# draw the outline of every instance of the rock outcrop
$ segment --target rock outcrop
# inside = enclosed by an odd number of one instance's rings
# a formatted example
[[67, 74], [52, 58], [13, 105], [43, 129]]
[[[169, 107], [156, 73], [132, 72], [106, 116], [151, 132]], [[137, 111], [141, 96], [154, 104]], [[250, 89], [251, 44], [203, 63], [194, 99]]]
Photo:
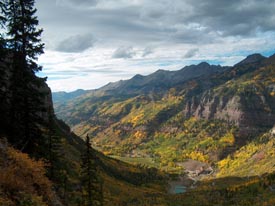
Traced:
[[[12, 79], [14, 74], [11, 68], [10, 67], [7, 59], [0, 61], [0, 75], [1, 73], [0, 82], [0, 95], [1, 99], [0, 108], [3, 109], [2, 116], [3, 114], [1, 122], [2, 121], [6, 123], [8, 118], [9, 114], [5, 114], [10, 110], [11, 104], [11, 99], [13, 94], [12, 89]], [[33, 84], [32, 83], [33, 87], [37, 92], [36, 96], [41, 96], [41, 98], [39, 102], [40, 103], [39, 107], [42, 108], [39, 112], [38, 110], [37, 113], [45, 122], [48, 122], [50, 116], [54, 115], [52, 96], [51, 90], [46, 83], [45, 78], [40, 78], [34, 75], [32, 73], [33, 77], [32, 76], [33, 82], [39, 83], [37, 85]]]

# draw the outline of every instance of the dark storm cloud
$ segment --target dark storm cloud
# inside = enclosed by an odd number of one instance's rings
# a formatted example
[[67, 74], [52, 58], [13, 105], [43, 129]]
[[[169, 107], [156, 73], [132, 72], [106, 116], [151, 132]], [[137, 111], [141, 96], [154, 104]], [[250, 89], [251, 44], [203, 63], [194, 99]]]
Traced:
[[65, 39], [58, 44], [56, 48], [57, 51], [72, 53], [82, 52], [92, 47], [93, 47], [95, 40], [92, 35], [88, 34], [84, 34], [86, 35], [80, 35], [72, 36], [66, 39]]
[[199, 49], [195, 48], [197, 49], [190, 49], [189, 52], [188, 50], [184, 56], [184, 58], [189, 58], [193, 57], [198, 53]]
[[[172, 1], [168, 0], [151, 1], [99, 0], [48, 0], [46, 1], [38, 1], [38, 7], [41, 18], [41, 22], [45, 25], [47, 34], [52, 32], [67, 33], [92, 33], [99, 39], [111, 44], [115, 43], [115, 47], [126, 45], [130, 45], [150, 43], [159, 44], [163, 43], [206, 44], [218, 41], [224, 37], [233, 37], [237, 36], [248, 37], [255, 36], [260, 32], [275, 31], [275, 0], [211, 0], [207, 1], [203, 0], [176, 0]], [[65, 48], [64, 50], [78, 51], [78, 49]]]
[[132, 58], [136, 53], [134, 52], [132, 47], [120, 47], [122, 48], [117, 48], [119, 49], [115, 50], [112, 56], [112, 58]]
[[192, 7], [193, 13], [186, 17], [186, 20], [192, 22], [196, 22], [209, 28], [213, 31], [221, 31], [224, 36], [229, 36], [242, 35], [242, 36], [255, 34], [258, 31], [275, 31], [275, 24], [274, 20], [275, 16], [274, 10], [275, 10], [275, 0], [264, 0], [260, 1], [256, 0], [229, 0], [231, 1], [223, 0], [213, 0], [209, 1], [199, 0], [194, 1], [188, 0], [188, 2]]

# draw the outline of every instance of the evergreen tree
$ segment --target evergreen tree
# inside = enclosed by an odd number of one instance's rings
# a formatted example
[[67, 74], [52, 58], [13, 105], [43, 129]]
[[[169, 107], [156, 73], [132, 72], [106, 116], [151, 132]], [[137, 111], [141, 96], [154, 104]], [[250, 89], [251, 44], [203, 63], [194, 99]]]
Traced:
[[44, 142], [41, 133], [41, 127], [43, 121], [40, 115], [43, 110], [42, 100], [45, 95], [40, 91], [40, 87], [44, 84], [44, 80], [35, 77], [35, 72], [40, 71], [41, 67], [36, 62], [38, 56], [43, 53], [44, 44], [42, 44], [40, 38], [42, 31], [41, 29], [37, 29], [38, 23], [37, 17], [35, 16], [36, 10], [34, 7], [34, 0], [7, 0], [5, 4], [6, 10], [5, 16], [7, 21], [7, 26], [8, 46], [11, 50], [12, 73], [13, 75], [11, 79], [11, 87], [12, 95], [11, 100], [10, 117], [11, 115], [10, 123], [14, 138], [11, 140], [13, 144], [17, 144], [17, 147], [22, 150], [34, 153], [38, 146], [42, 146]]
[[47, 143], [48, 148], [47, 146], [45, 153], [47, 154], [46, 158], [49, 162], [50, 164], [48, 170], [48, 177], [56, 182], [59, 182], [61, 174], [60, 175], [61, 167], [61, 144], [62, 146], [61, 139], [61, 138], [58, 134], [57, 136], [57, 132], [54, 120], [54, 116], [52, 113], [49, 118], [48, 130], [46, 135]]
[[38, 24], [38, 20], [35, 14], [37, 10], [34, 7], [35, 0], [7, 0], [8, 2], [7, 6], [6, 18], [8, 22], [7, 26], [8, 28], [8, 33], [10, 45], [14, 52], [20, 59], [17, 60], [21, 62], [21, 70], [28, 72], [32, 72], [33, 74], [38, 71], [41, 71], [42, 67], [37, 65], [36, 61], [39, 55], [43, 54], [44, 45], [41, 41], [41, 36], [43, 29], [37, 29]]
[[83, 195], [84, 199], [83, 202], [85, 206], [102, 206], [103, 204], [103, 188], [102, 190], [103, 183], [98, 174], [98, 168], [97, 170], [98, 160], [95, 152], [92, 148], [90, 144], [90, 139], [88, 135], [86, 137], [86, 148], [85, 152], [82, 156], [82, 177]]

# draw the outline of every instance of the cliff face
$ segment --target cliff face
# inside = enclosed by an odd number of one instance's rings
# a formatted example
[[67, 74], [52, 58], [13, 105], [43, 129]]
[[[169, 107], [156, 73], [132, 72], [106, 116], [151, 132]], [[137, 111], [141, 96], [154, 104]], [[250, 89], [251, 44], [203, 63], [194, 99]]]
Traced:
[[187, 102], [183, 110], [183, 114], [187, 117], [195, 116], [196, 118], [209, 119], [221, 119], [239, 124], [239, 122], [243, 114], [243, 113], [240, 109], [240, 97], [238, 96], [233, 96], [233, 97], [229, 99], [226, 97], [212, 96], [208, 94], [205, 94], [200, 97], [194, 97], [187, 101]]
[[40, 92], [45, 94], [44, 98], [41, 101], [43, 105], [41, 106], [46, 109], [38, 114], [40, 115], [45, 122], [49, 122], [51, 115], [53, 118], [54, 114], [54, 111], [52, 98], [52, 94], [51, 90], [44, 80], [43, 83], [39, 89], [39, 93]]
[[[9, 113], [11, 109], [11, 101], [13, 94], [13, 86], [12, 84], [14, 73], [10, 67], [7, 58], [3, 60], [0, 60], [0, 94], [1, 100], [0, 105], [2, 116], [2, 121], [4, 125], [7, 122], [9, 122], [10, 115]], [[37, 77], [34, 73], [31, 78], [34, 83], [31, 83], [32, 86], [35, 92], [33, 95], [41, 96], [40, 97], [39, 103], [39, 107], [43, 109], [37, 109], [37, 114], [42, 118], [45, 123], [49, 123], [49, 117], [54, 115], [54, 112], [52, 98], [52, 94], [50, 89], [46, 83], [45, 78], [41, 78]], [[16, 102], [16, 104], [20, 104], [22, 102]], [[21, 95], [22, 96], [24, 96], [23, 91]]]
[[195, 116], [197, 118], [208, 119], [206, 120], [214, 119], [218, 119], [230, 122], [239, 127], [241, 133], [248, 135], [252, 134], [256, 131], [263, 129], [271, 128], [275, 121], [275, 115], [274, 98], [270, 98], [269, 93], [268, 96], [255, 94], [246, 95], [242, 94], [229, 97], [228, 96], [210, 95], [208, 93], [203, 95], [200, 97], [195, 97], [188, 100], [183, 110], [183, 114], [187, 117]]
[[275, 85], [273, 55], [269, 58], [265, 58], [257, 54], [255, 55], [251, 55], [227, 71], [220, 75], [213, 76], [208, 79], [198, 79], [194, 82], [192, 87], [184, 87], [185, 100], [183, 106], [182, 112], [185, 117], [190, 117], [195, 116], [196, 118], [209, 120], [214, 119], [223, 120], [228, 122], [237, 126], [241, 135], [250, 136], [254, 133], [266, 131], [272, 127], [275, 121]]

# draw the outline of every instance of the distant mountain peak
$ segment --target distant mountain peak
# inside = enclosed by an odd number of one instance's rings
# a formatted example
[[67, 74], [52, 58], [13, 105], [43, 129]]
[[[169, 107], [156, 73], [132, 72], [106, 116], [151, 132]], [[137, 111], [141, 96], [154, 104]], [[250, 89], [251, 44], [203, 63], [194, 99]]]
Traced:
[[211, 65], [207, 62], [202, 62], [198, 64], [198, 66], [203, 67], [209, 67]]
[[168, 70], [159, 69], [154, 73], [161, 73], [170, 72]]
[[236, 66], [245, 64], [254, 63], [262, 61], [266, 59], [267, 58], [258, 53], [256, 53], [248, 56], [243, 60], [235, 65]]
[[143, 79], [144, 77], [144, 76], [140, 74], [136, 74], [136, 75], [131, 78], [134, 79]]

